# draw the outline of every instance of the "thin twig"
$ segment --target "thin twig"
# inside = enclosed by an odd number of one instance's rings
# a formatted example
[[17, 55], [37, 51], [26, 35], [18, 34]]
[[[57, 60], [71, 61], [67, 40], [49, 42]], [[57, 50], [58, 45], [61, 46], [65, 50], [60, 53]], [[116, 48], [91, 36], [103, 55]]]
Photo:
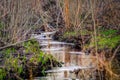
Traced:
[[2, 50], [15, 45], [28, 41], [33, 40], [35, 38], [31, 38], [26, 40], [21, 41], [11, 44], [10, 44], [6, 46], [0, 47], [0, 50]]

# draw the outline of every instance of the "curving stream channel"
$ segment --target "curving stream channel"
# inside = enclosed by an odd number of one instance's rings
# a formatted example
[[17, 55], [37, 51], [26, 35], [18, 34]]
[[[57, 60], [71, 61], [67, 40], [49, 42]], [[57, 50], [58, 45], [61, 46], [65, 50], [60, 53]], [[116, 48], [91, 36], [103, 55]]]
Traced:
[[37, 77], [33, 80], [96, 80], [95, 73], [96, 62], [95, 61], [95, 57], [90, 55], [89, 53], [89, 55], [85, 53], [80, 51], [76, 51], [73, 47], [74, 45], [73, 43], [69, 43], [61, 42], [53, 40], [53, 38], [52, 38], [56, 31], [52, 31], [54, 32], [44, 32], [38, 35], [32, 35], [33, 38], [37, 39], [37, 42], [38, 40], [41, 47], [41, 50], [45, 52], [47, 54], [51, 54], [55, 57], [56, 57], [57, 60], [65, 64], [62, 65], [62, 67], [53, 67], [53, 69], [46, 71], [45, 71], [47, 74], [47, 76], [43, 77]]

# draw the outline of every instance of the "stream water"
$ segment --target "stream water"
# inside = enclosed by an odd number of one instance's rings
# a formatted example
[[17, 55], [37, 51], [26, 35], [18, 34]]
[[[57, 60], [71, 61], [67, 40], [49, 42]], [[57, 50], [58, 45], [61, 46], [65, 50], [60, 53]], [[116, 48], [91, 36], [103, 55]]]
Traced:
[[45, 32], [38, 35], [34, 35], [33, 37], [37, 39], [39, 41], [41, 48], [41, 50], [45, 52], [45, 54], [51, 54], [55, 57], [56, 57], [57, 60], [64, 63], [62, 66], [63, 67], [53, 67], [53, 69], [46, 71], [45, 71], [47, 74], [47, 76], [43, 77], [37, 77], [33, 80], [95, 80], [95, 65], [96, 67], [95, 62], [96, 64], [95, 59], [96, 58], [92, 56], [80, 51], [76, 51], [73, 47], [74, 45], [73, 43], [69, 43], [61, 42], [53, 40], [53, 38], [52, 38], [55, 32]]

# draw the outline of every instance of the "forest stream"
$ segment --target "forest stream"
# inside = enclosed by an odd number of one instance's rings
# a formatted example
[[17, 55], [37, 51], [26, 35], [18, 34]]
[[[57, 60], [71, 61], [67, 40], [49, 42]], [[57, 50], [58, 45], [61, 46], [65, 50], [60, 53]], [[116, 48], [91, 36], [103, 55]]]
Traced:
[[45, 77], [37, 77], [33, 80], [82, 80], [82, 78], [86, 79], [87, 80], [95, 80], [95, 65], [96, 67], [95, 61], [93, 64], [93, 61], [95, 57], [90, 55], [90, 54], [85, 53], [80, 51], [76, 51], [73, 47], [74, 45], [73, 43], [69, 43], [56, 41], [53, 39], [53, 37], [55, 33], [55, 31], [53, 32], [44, 32], [38, 35], [35, 35], [35, 33], [32, 37], [36, 38], [39, 43], [41, 47], [41, 50], [47, 54], [51, 54], [59, 61], [63, 63], [62, 67], [54, 67], [50, 70], [45, 71], [46, 74], [47, 72], [47, 76]]
[[120, 0], [0, 0], [0, 80], [120, 80], [120, 14]]

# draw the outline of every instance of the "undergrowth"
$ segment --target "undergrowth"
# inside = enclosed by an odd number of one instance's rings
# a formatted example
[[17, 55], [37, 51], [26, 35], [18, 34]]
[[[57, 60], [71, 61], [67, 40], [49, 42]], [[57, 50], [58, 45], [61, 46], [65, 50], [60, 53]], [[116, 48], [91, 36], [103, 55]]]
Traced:
[[[21, 45], [20, 50], [16, 48], [8, 48], [1, 51], [2, 54], [5, 54], [3, 59], [4, 63], [4, 64], [1, 65], [4, 66], [0, 68], [0, 80], [10, 80], [15, 79], [19, 80], [18, 79], [22, 80], [26, 78], [32, 79], [34, 77], [38, 75], [41, 76], [46, 75], [45, 72], [45, 70], [52, 68], [54, 66], [59, 66], [60, 64], [52, 55], [48, 54], [42, 52], [39, 47], [39, 43], [35, 40], [31, 40], [31, 41], [24, 42], [22, 46]], [[31, 76], [32, 74], [32, 78]]]
[[[105, 49], [106, 48], [113, 49], [117, 46], [118, 46], [119, 43], [120, 45], [120, 35], [116, 33], [119, 31], [115, 30], [109, 29], [111, 30], [100, 30], [98, 35], [97, 36], [97, 43], [98, 49]], [[89, 47], [94, 47], [95, 46], [94, 41], [94, 37], [92, 37], [91, 41], [89, 45], [91, 46]]]

